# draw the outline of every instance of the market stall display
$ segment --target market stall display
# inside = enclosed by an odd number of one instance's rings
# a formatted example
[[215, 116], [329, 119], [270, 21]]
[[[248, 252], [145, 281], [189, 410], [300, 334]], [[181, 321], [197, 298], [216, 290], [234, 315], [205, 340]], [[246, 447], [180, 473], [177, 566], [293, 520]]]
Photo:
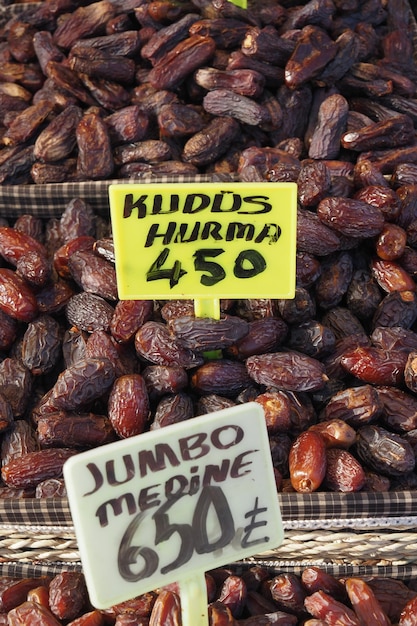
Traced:
[[[65, 459], [85, 449], [251, 400], [264, 407], [287, 540], [279, 551], [253, 556], [262, 566], [300, 572], [308, 560], [343, 575], [381, 572], [406, 579], [415, 573], [416, 479], [416, 293], [417, 155], [415, 139], [417, 74], [414, 61], [415, 22], [408, 2], [323, 2], [268, 4], [245, 11], [229, 3], [92, 3], [76, 8], [49, 2], [20, 7], [2, 6], [0, 86], [2, 146], [0, 150], [0, 276], [2, 436], [2, 479], [0, 517], [3, 527], [3, 572], [20, 574], [80, 567], [61, 475]], [[130, 183], [169, 182], [296, 182], [298, 187], [296, 298], [222, 300], [220, 320], [196, 320], [191, 301], [119, 301], [109, 218], [108, 185], [122, 181]], [[222, 359], [204, 359], [205, 350], [222, 350]], [[122, 409], [120, 399], [130, 394], [136, 404]]]

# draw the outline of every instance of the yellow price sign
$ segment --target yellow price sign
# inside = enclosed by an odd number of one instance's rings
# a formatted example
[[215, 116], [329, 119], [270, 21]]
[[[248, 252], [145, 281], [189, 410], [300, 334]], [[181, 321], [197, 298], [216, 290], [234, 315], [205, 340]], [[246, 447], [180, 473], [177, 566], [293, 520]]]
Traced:
[[115, 255], [119, 299], [185, 299], [240, 298], [293, 298], [295, 289], [296, 228], [297, 187], [295, 183], [183, 183], [151, 184], [113, 184], [109, 186], [109, 196]]

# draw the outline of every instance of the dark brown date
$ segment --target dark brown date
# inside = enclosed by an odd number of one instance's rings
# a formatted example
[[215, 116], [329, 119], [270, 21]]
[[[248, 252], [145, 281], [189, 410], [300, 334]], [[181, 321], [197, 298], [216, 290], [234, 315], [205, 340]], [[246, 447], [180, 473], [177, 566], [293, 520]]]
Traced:
[[150, 425], [150, 430], [154, 430], [160, 428], [189, 419], [194, 417], [194, 407], [190, 396], [182, 391], [176, 394], [168, 394], [161, 398], [157, 405], [154, 413], [153, 420]]
[[19, 321], [28, 323], [34, 319], [38, 312], [38, 305], [34, 293], [26, 281], [22, 278], [13, 270], [6, 268], [0, 268], [0, 309], [9, 316]]
[[376, 420], [380, 417], [383, 409], [383, 400], [375, 387], [369, 384], [365, 384], [347, 388], [337, 392], [332, 396], [320, 414], [320, 419], [325, 421], [332, 420], [341, 420], [356, 428], [361, 425], [367, 424]]
[[74, 413], [56, 412], [39, 418], [36, 431], [39, 443], [42, 448], [57, 447], [68, 447], [76, 449], [87, 449], [96, 447], [116, 440], [115, 432], [109, 419], [105, 416], [101, 416], [90, 413], [86, 414]]
[[76, 453], [75, 449], [63, 448], [52, 448], [29, 452], [23, 456], [12, 459], [7, 464], [2, 467], [1, 474], [3, 480], [6, 485], [17, 489], [35, 487], [40, 482], [48, 478], [53, 478], [62, 477], [62, 472], [65, 461]]
[[376, 624], [383, 626], [390, 626], [391, 622], [378, 601], [373, 592], [371, 587], [363, 579], [351, 577], [346, 582], [346, 588], [349, 599], [358, 617], [365, 626], [372, 626]]
[[87, 357], [62, 370], [54, 384], [41, 399], [34, 411], [34, 415], [50, 414], [59, 411], [70, 411], [80, 409], [98, 398], [111, 388], [115, 378], [115, 373], [113, 365], [110, 360], [104, 357], [89, 358]]
[[144, 431], [150, 415], [149, 399], [146, 384], [144, 378], [139, 374], [127, 374], [117, 378], [112, 387], [108, 401], [108, 413], [109, 419], [115, 431], [119, 437], [124, 438], [139, 434]]
[[230, 345], [226, 350], [227, 354], [239, 360], [243, 360], [252, 355], [265, 353], [274, 351], [283, 343], [288, 331], [288, 326], [282, 319], [274, 317], [267, 317], [248, 322], [247, 333], [242, 337]]
[[172, 89], [177, 88], [179, 84], [184, 81], [186, 77], [209, 61], [213, 55], [215, 50], [215, 42], [213, 38], [209, 36], [203, 36], [195, 34], [189, 37], [180, 42], [171, 50], [164, 55], [154, 66], [149, 73], [148, 79], [151, 85], [157, 89]]
[[110, 303], [100, 296], [85, 292], [80, 292], [71, 296], [65, 306], [65, 313], [68, 320], [72, 325], [82, 330], [89, 332], [96, 330], [109, 330], [114, 311], [113, 307]]
[[321, 362], [313, 358], [294, 351], [283, 351], [274, 353], [259, 355], [253, 355], [246, 360], [246, 366], [250, 377], [258, 383], [284, 390], [295, 391], [313, 391], [323, 387], [327, 379], [324, 368]]
[[197, 368], [191, 376], [191, 387], [197, 392], [202, 395], [214, 393], [228, 397], [235, 397], [252, 383], [251, 377], [249, 376], [244, 363], [239, 362], [226, 359], [219, 359], [207, 362]]
[[188, 348], [184, 346], [172, 336], [167, 325], [160, 322], [148, 321], [143, 324], [138, 330], [135, 335], [134, 343], [136, 351], [139, 357], [145, 361], [159, 365], [178, 365], [187, 369], [203, 364], [203, 358]]
[[168, 327], [178, 341], [185, 347], [194, 351], [199, 352], [227, 348], [246, 335], [248, 331], [248, 323], [244, 320], [236, 316], [226, 315], [218, 319], [211, 318], [207, 317], [201, 318], [193, 316], [179, 317], [172, 319], [168, 322]]
[[400, 476], [413, 470], [416, 462], [411, 444], [398, 434], [390, 432], [380, 426], [372, 425], [367, 425], [358, 429], [358, 438], [355, 446], [355, 450], [362, 462], [370, 468], [374, 470], [390, 477]]
[[366, 481], [366, 477], [364, 469], [361, 464], [349, 451], [335, 447], [326, 450], [326, 472], [324, 480], [325, 485], [330, 491], [343, 492], [359, 492], [364, 486]]
[[382, 213], [378, 208], [361, 201], [348, 198], [329, 197], [321, 200], [317, 208], [317, 215], [323, 223], [340, 233], [347, 236], [372, 237], [380, 233], [384, 225], [384, 217]]
[[75, 572], [67, 571], [57, 575], [53, 578], [49, 586], [49, 604], [51, 612], [59, 619], [72, 620], [79, 616], [82, 611], [87, 608], [88, 597], [86, 584], [83, 575], [79, 572]]
[[22, 352], [21, 357], [23, 363], [33, 375], [39, 375], [47, 372], [55, 367], [61, 354], [62, 333], [59, 324], [52, 316], [44, 314], [39, 316], [34, 320], [28, 324], [22, 339]]

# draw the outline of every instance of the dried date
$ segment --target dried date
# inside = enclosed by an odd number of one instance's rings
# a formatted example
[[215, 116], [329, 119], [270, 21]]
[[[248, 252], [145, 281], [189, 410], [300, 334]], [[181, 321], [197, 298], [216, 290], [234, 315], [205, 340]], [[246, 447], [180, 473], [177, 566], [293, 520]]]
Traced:
[[24, 456], [20, 456], [11, 460], [1, 468], [1, 473], [2, 479], [7, 486], [19, 489], [25, 489], [35, 487], [40, 482], [48, 478], [57, 478], [62, 477], [63, 463], [77, 452], [73, 449], [67, 448], [50, 448], [26, 453]]
[[257, 383], [285, 390], [294, 391], [313, 391], [323, 387], [327, 379], [323, 364], [318, 360], [294, 351], [285, 351], [248, 357], [246, 364], [247, 370], [251, 378]]
[[172, 336], [167, 325], [156, 321], [151, 320], [146, 322], [137, 330], [134, 340], [135, 349], [139, 357], [148, 362], [160, 365], [178, 365], [188, 369], [203, 364], [203, 357], [184, 346]]
[[252, 381], [246, 370], [245, 364], [224, 358], [207, 362], [200, 366], [192, 373], [190, 382], [192, 389], [202, 395], [213, 394], [223, 395], [227, 397], [235, 397], [245, 389], [251, 385]]
[[342, 492], [359, 492], [365, 485], [366, 481], [366, 477], [364, 469], [361, 464], [349, 451], [335, 447], [336, 448], [328, 448], [326, 452], [326, 473], [324, 479], [325, 486], [331, 491]]
[[119, 437], [124, 438], [139, 434], [144, 431], [150, 416], [149, 398], [145, 380], [140, 374], [127, 374], [116, 379], [111, 389], [108, 401], [108, 414], [110, 422]]
[[236, 316], [226, 315], [219, 319], [209, 318], [201, 318], [193, 316], [177, 317], [168, 321], [168, 327], [178, 341], [185, 347], [194, 351], [199, 352], [227, 348], [246, 335], [248, 331], [248, 323], [244, 320]]
[[381, 427], [376, 425], [367, 425], [358, 429], [358, 436], [355, 448], [356, 453], [364, 464], [374, 470], [390, 477], [400, 476], [412, 471], [415, 466], [415, 459], [412, 447], [404, 438]]

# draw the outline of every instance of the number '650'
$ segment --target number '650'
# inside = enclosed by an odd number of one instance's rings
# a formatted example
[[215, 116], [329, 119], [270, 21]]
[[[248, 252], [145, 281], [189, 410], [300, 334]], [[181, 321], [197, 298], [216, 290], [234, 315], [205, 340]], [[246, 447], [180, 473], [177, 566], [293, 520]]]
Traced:
[[[169, 539], [173, 534], [177, 533], [180, 539], [180, 546], [176, 558], [159, 569], [161, 574], [165, 574], [182, 566], [190, 560], [194, 551], [199, 554], [204, 554], [212, 552], [228, 545], [235, 536], [234, 522], [230, 508], [222, 490], [219, 486], [205, 485], [202, 490], [195, 507], [191, 524], [183, 523], [171, 523], [167, 511], [178, 499], [172, 499], [163, 504], [152, 516], [155, 526], [154, 546]], [[133, 518], [125, 532], [120, 543], [118, 555], [118, 567], [120, 575], [129, 582], [135, 582], [151, 576], [159, 568], [159, 556], [155, 550], [147, 546], [134, 546], [132, 542], [137, 531], [146, 514], [143, 510]], [[207, 531], [207, 521], [210, 508], [215, 512], [218, 521], [220, 536], [210, 542]], [[140, 560], [144, 564], [139, 571], [134, 571], [139, 564]]]

